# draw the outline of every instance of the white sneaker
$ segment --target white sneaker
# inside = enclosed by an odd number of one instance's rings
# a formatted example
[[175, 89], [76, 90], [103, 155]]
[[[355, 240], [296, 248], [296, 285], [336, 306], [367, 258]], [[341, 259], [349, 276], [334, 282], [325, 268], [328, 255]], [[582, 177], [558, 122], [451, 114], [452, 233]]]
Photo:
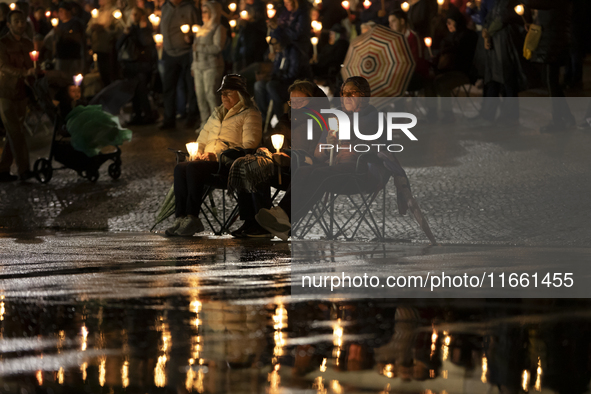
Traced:
[[284, 241], [287, 241], [291, 228], [291, 224], [288, 216], [282, 208], [278, 207], [274, 207], [270, 209], [262, 209], [255, 215], [255, 219], [263, 228]]
[[170, 236], [174, 236], [176, 235], [175, 232], [180, 226], [182, 222], [185, 218], [181, 217], [177, 217], [179, 218], [176, 218], [174, 224], [170, 227], [165, 230], [165, 235]]
[[204, 226], [199, 218], [191, 215], [184, 218], [179, 227], [174, 234], [178, 236], [192, 236], [197, 233], [204, 231]]

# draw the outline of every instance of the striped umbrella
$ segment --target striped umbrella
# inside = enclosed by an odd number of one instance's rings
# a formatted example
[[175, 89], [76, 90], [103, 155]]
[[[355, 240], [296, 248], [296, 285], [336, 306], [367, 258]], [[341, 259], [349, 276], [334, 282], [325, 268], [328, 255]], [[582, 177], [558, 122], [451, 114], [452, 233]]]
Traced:
[[344, 79], [354, 76], [363, 76], [369, 81], [373, 97], [394, 97], [403, 95], [413, 74], [415, 63], [407, 41], [404, 35], [382, 26], [378, 25], [355, 39], [351, 42], [341, 71]]

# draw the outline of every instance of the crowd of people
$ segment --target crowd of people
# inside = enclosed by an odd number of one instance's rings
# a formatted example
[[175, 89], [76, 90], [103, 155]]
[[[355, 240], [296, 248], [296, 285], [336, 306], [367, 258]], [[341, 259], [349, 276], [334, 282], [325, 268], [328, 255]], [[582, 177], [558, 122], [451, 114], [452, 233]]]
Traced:
[[[131, 125], [153, 124], [162, 116], [161, 130], [177, 129], [177, 120], [185, 119], [185, 127], [197, 130], [199, 146], [197, 160], [179, 164], [175, 170], [176, 220], [167, 235], [191, 235], [204, 229], [199, 217], [205, 185], [219, 180], [221, 154], [231, 148], [245, 153], [227, 166], [225, 175], [235, 186], [244, 223], [234, 236], [267, 236], [273, 234], [287, 240], [292, 222], [299, 220], [322, 195], [331, 179], [351, 173], [357, 158], [339, 154], [333, 167], [314, 151], [320, 135], [300, 153], [302, 165], [294, 175], [301, 184], [316, 185], [313, 192], [302, 195], [302, 189], [293, 190], [296, 212], [292, 212], [292, 190], [287, 186], [286, 195], [278, 207], [272, 207], [268, 195], [273, 166], [286, 164], [286, 154], [272, 154], [257, 147], [270, 146], [269, 133], [263, 135], [272, 114], [278, 120], [271, 133], [281, 132], [286, 138], [287, 153], [302, 132], [290, 129], [290, 118], [307, 98], [341, 96], [340, 104], [345, 112], [375, 113], [375, 109], [362, 99], [372, 96], [369, 81], [358, 76], [343, 81], [340, 71], [351, 42], [356, 36], [370, 32], [376, 25], [383, 25], [405, 36], [416, 65], [407, 89], [411, 95], [450, 97], [454, 88], [482, 81], [484, 101], [479, 115], [473, 124], [518, 123], [519, 108], [498, 97], [517, 97], [521, 91], [541, 83], [546, 84], [553, 103], [552, 121], [541, 131], [561, 131], [576, 124], [564, 96], [564, 86], [575, 87], [582, 85], [582, 63], [590, 41], [581, 17], [590, 6], [583, 0], [554, 1], [550, 0], [387, 0], [383, 1], [291, 0], [265, 3], [260, 0], [225, 1], [171, 0], [166, 1], [128, 0], [68, 1], [45, 4], [41, 0], [21, 1], [11, 4], [0, 3], [0, 114], [7, 137], [0, 162], [0, 181], [26, 180], [35, 174], [30, 171], [23, 124], [27, 102], [27, 81], [34, 77], [44, 76], [65, 101], [79, 101], [80, 89], [72, 89], [72, 76], [84, 75], [83, 95], [87, 97], [99, 92], [92, 84], [106, 87], [121, 79], [135, 82]], [[439, 116], [437, 100], [427, 100], [427, 122], [455, 122], [449, 100], [442, 100]], [[243, 173], [256, 174], [256, 179], [239, 180]], [[14, 160], [19, 175], [9, 173]], [[591, 128], [586, 119], [580, 127]]]

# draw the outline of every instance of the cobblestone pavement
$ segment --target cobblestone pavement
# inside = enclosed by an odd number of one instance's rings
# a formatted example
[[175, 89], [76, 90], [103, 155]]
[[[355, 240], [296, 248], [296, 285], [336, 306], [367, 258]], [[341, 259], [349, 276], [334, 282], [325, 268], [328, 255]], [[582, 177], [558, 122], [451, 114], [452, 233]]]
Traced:
[[[416, 130], [419, 142], [404, 143], [405, 151], [397, 155], [408, 173], [413, 190], [430, 222], [434, 234], [438, 241], [446, 243], [588, 246], [591, 239], [591, 210], [587, 204], [591, 191], [591, 134], [581, 131], [541, 135], [536, 129], [549, 119], [548, 98], [535, 98], [522, 108], [522, 126], [515, 128], [477, 128], [459, 114], [456, 124], [419, 126]], [[182, 149], [187, 141], [194, 139], [195, 134], [190, 130], [167, 132], [159, 131], [156, 126], [134, 127], [133, 140], [122, 146], [122, 177], [113, 181], [107, 174], [107, 164], [102, 166], [98, 182], [92, 183], [80, 177], [72, 170], [56, 171], [49, 184], [43, 185], [33, 180], [24, 183], [0, 184], [0, 222], [2, 227], [13, 230], [48, 228], [61, 229], [127, 231], [149, 231], [155, 215], [172, 182], [175, 157], [167, 148]], [[389, 182], [387, 203], [387, 236], [399, 241], [428, 242], [413, 219], [397, 215], [394, 186]], [[32, 159], [47, 156], [48, 138], [35, 138]], [[570, 103], [580, 117], [589, 99], [581, 98]], [[471, 101], [459, 100], [460, 107], [469, 115]]]

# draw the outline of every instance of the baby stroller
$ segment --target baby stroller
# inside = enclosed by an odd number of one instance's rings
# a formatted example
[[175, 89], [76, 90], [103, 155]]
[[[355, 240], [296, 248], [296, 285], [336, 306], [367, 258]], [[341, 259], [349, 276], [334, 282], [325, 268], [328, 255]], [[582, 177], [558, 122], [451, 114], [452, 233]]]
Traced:
[[[66, 128], [66, 122], [52, 101], [51, 96], [46, 78], [38, 78], [32, 88], [33, 92], [36, 97], [36, 105], [54, 121], [54, 126], [50, 150], [48, 158], [40, 158], [36, 160], [33, 167], [36, 179], [42, 183], [48, 183], [52, 178], [54, 170], [71, 169], [77, 172], [80, 176], [85, 178], [92, 182], [96, 182], [99, 177], [99, 169], [106, 162], [110, 160], [112, 161], [108, 168], [108, 174], [113, 179], [118, 179], [121, 174], [121, 149], [117, 146], [113, 146], [116, 150], [111, 153], [100, 153], [91, 157], [82, 152], [77, 150], [71, 145], [70, 136]], [[52, 164], [54, 160], [64, 165], [58, 168], [54, 168]]]

